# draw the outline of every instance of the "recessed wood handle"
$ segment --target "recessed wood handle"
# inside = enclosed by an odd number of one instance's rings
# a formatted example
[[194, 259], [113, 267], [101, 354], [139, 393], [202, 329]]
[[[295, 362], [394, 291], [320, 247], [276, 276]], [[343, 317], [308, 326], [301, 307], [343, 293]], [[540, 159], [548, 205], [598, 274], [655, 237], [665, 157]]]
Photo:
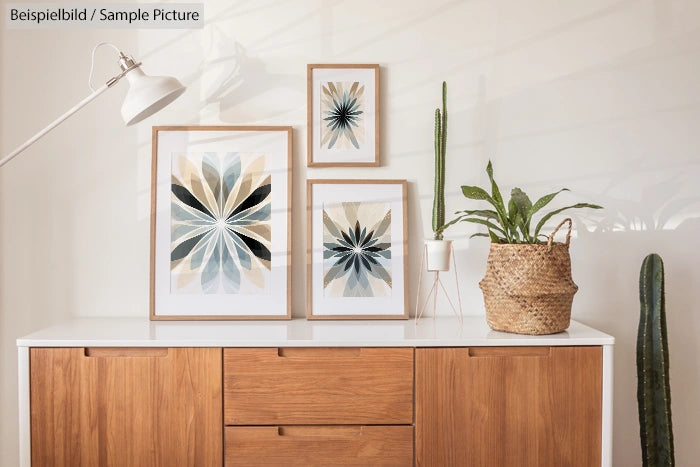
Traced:
[[84, 355], [87, 357], [103, 357], [107, 358], [122, 357], [167, 357], [168, 353], [168, 348], [134, 347], [84, 347]]
[[482, 358], [497, 357], [549, 357], [550, 353], [550, 347], [538, 346], [531, 347], [470, 347], [468, 351], [470, 357]]
[[283, 426], [277, 426], [277, 436], [296, 437], [300, 437], [337, 438], [347, 438], [359, 436], [363, 435], [363, 426]]
[[313, 348], [304, 348], [288, 347], [286, 348], [278, 348], [277, 353], [279, 357], [292, 358], [314, 358], [337, 357], [360, 357], [363, 348], [355, 347]]

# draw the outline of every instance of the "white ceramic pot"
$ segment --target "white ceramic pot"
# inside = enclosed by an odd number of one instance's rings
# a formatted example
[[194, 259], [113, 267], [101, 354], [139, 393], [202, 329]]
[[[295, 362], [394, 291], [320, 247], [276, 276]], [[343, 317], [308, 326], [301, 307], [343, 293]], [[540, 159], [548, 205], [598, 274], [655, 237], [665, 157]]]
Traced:
[[452, 244], [452, 240], [427, 240], [425, 241], [427, 252], [427, 259], [426, 259], [428, 271], [448, 271], [450, 268], [450, 259]]

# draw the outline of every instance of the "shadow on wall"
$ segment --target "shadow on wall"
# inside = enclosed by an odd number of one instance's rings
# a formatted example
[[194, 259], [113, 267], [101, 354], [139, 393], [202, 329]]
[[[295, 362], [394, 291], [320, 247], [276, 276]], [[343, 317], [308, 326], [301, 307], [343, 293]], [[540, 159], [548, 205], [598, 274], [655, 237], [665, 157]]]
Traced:
[[[699, 164], [695, 161], [687, 163], [688, 167], [680, 168], [672, 174], [661, 174], [661, 179], [655, 183], [642, 189], [638, 201], [623, 199], [610, 199], [612, 205], [616, 206], [615, 210], [608, 209], [604, 212], [605, 216], [595, 230], [604, 232], [611, 231], [616, 232], [645, 231], [684, 230], [693, 226], [697, 228], [700, 221], [700, 196], [692, 192], [692, 188], [696, 185], [697, 181], [688, 179], [689, 174], [698, 173], [698, 168], [691, 166]], [[626, 180], [610, 180], [610, 187], [603, 192], [607, 192], [615, 185], [628, 184]], [[644, 161], [634, 161], [632, 165], [639, 165]], [[627, 177], [630, 181], [634, 181], [634, 174]]]
[[[660, 253], [666, 266], [667, 317], [669, 340], [671, 391], [677, 454], [690, 453], [700, 430], [700, 411], [696, 402], [700, 376], [695, 358], [700, 352], [697, 334], [700, 324], [697, 304], [700, 300], [700, 270], [700, 251], [697, 247], [697, 240], [700, 236], [700, 198], [695, 177], [700, 170], [698, 161], [688, 161], [660, 171], [639, 169], [629, 172], [625, 179], [615, 178], [605, 192], [612, 194], [599, 200], [606, 207], [605, 216], [591, 232], [580, 228], [576, 241], [572, 242], [572, 258], [574, 277], [582, 291], [574, 300], [574, 318], [612, 334], [616, 339], [614, 366], [615, 376], [614, 393], [615, 446], [640, 446], [638, 419], [629, 416], [637, 413], [635, 349], [640, 308], [638, 283], [639, 271], [643, 258], [649, 253]], [[631, 454], [616, 451], [614, 464], [623, 464], [632, 458]], [[613, 195], [626, 187], [631, 192], [636, 189], [638, 194], [624, 197]], [[647, 181], [635, 186], [634, 181]]]
[[[237, 107], [281, 88], [287, 92], [305, 89], [305, 80], [297, 70], [289, 74], [269, 72], [265, 63], [260, 59], [250, 55], [245, 47], [238, 42], [228, 37], [218, 27], [211, 27], [211, 44], [201, 64], [194, 74], [187, 77], [188, 81], [201, 79], [201, 88], [202, 108], [214, 106], [213, 111], [219, 110], [219, 119], [223, 122], [237, 122], [240, 113]], [[271, 115], [288, 112], [288, 102], [280, 102], [276, 106], [274, 99], [265, 101], [265, 107], [256, 113], [254, 105], [247, 108], [245, 114], [249, 122], [267, 119]]]

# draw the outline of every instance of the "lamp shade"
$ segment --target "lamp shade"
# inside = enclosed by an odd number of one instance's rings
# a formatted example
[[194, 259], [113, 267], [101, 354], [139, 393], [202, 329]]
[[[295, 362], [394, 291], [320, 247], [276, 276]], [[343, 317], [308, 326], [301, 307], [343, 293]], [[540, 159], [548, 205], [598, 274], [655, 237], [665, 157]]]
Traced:
[[137, 123], [165, 107], [182, 94], [187, 89], [176, 78], [160, 76], [148, 76], [138, 67], [131, 70], [125, 75], [129, 83], [129, 88], [121, 109], [122, 116], [127, 126]]

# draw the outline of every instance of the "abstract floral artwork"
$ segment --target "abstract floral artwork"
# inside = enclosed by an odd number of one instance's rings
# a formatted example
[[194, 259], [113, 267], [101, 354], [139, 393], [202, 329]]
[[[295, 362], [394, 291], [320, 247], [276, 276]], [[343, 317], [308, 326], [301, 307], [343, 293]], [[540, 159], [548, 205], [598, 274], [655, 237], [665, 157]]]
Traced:
[[376, 297], [390, 295], [392, 282], [391, 273], [391, 208], [387, 203], [359, 202], [344, 202], [339, 204], [331, 204], [323, 208], [324, 241], [323, 245], [324, 269], [324, 291], [328, 296], [339, 297]]
[[292, 128], [279, 126], [168, 126], [153, 128], [152, 156], [150, 318], [154, 320], [291, 319], [291, 220]]
[[220, 154], [209, 152], [201, 154], [181, 154], [173, 159], [171, 223], [171, 293], [263, 293], [269, 283], [271, 228], [270, 224], [271, 208], [270, 200], [271, 178], [265, 169], [266, 155], [231, 153]]
[[365, 127], [364, 110], [364, 95], [365, 85], [355, 80], [355, 82], [331, 82], [321, 83], [321, 113], [323, 122], [322, 126], [321, 145], [330, 149], [334, 148], [343, 149], [353, 147], [359, 151], [361, 144], [364, 144]]
[[406, 319], [408, 315], [406, 295], [406, 192], [407, 182], [403, 180], [349, 180], [328, 179], [307, 181], [308, 224], [307, 275], [307, 319]]
[[307, 66], [307, 121], [308, 125], [307, 162], [308, 166], [325, 167], [367, 167], [379, 165], [379, 64], [315, 64]]

